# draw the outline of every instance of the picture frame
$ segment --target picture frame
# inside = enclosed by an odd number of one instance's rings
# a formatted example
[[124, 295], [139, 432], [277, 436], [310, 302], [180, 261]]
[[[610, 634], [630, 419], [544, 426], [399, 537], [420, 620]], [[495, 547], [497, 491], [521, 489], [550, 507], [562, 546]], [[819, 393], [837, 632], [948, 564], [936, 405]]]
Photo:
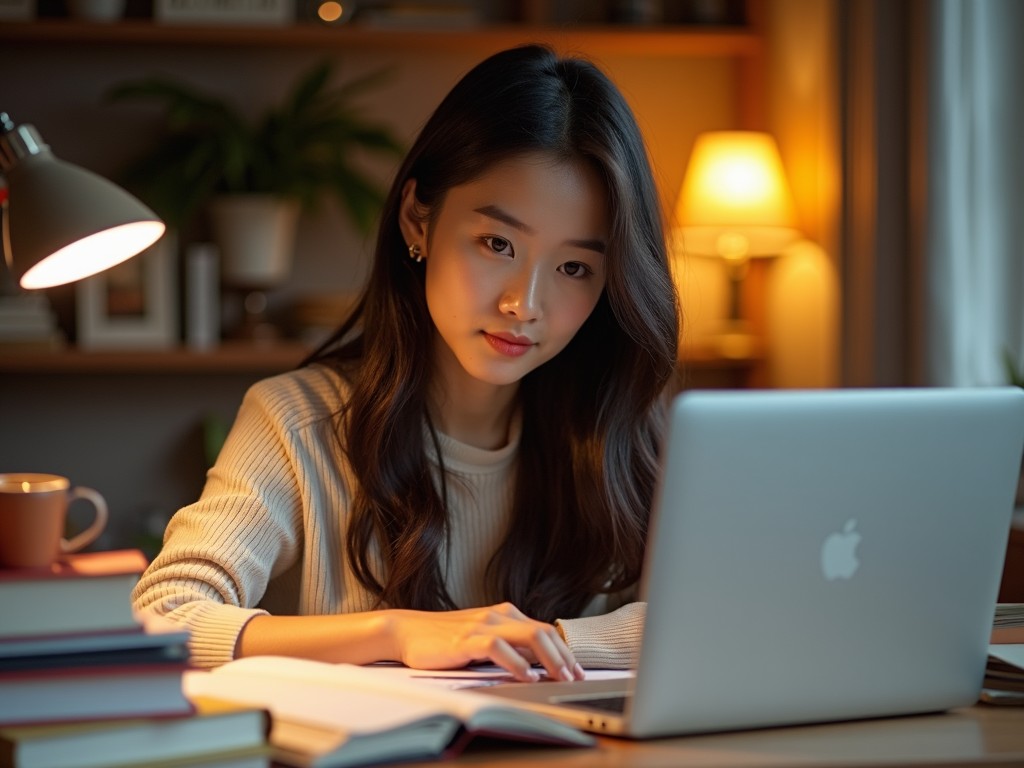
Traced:
[[161, 239], [144, 251], [123, 263], [79, 282], [76, 287], [77, 346], [84, 349], [161, 349], [177, 345], [179, 340], [178, 299], [177, 240], [173, 233], [167, 232]]

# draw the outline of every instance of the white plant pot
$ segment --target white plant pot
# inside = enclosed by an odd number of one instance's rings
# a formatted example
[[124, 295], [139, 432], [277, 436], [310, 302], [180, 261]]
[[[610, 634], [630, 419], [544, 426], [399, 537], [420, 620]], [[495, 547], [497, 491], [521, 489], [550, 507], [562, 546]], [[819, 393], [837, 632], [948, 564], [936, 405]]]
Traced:
[[210, 206], [211, 222], [215, 239], [221, 251], [222, 275], [225, 284], [232, 287], [255, 289], [271, 288], [287, 281], [291, 268], [299, 210], [298, 201], [267, 195], [224, 195], [212, 200]]

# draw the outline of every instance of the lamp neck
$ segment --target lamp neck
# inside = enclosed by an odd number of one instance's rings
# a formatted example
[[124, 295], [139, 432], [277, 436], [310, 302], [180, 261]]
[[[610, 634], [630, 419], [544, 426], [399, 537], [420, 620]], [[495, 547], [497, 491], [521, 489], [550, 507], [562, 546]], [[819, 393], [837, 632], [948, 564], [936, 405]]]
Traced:
[[29, 157], [49, 152], [49, 147], [32, 125], [15, 125], [7, 113], [0, 112], [0, 173], [7, 173], [21, 161]]

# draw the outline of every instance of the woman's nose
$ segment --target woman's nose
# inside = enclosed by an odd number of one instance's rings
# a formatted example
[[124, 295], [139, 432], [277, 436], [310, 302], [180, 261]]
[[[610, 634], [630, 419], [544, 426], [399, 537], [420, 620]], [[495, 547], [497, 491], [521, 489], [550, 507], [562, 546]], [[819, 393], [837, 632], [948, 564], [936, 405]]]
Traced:
[[499, 310], [504, 314], [512, 315], [522, 322], [532, 321], [541, 318], [543, 311], [543, 278], [541, 270], [537, 269], [524, 270], [508, 283], [499, 301]]

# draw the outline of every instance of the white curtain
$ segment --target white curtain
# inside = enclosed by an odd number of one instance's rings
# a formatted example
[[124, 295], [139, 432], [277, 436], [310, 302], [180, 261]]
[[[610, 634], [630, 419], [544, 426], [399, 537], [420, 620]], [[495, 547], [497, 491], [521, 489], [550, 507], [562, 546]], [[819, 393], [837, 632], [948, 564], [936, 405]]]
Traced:
[[931, 6], [928, 172], [929, 197], [926, 242], [928, 285], [928, 373], [931, 385], [974, 386], [1008, 383], [1002, 356], [1006, 351], [1024, 368], [1024, 43], [1024, 3], [1019, 0], [936, 0]]

